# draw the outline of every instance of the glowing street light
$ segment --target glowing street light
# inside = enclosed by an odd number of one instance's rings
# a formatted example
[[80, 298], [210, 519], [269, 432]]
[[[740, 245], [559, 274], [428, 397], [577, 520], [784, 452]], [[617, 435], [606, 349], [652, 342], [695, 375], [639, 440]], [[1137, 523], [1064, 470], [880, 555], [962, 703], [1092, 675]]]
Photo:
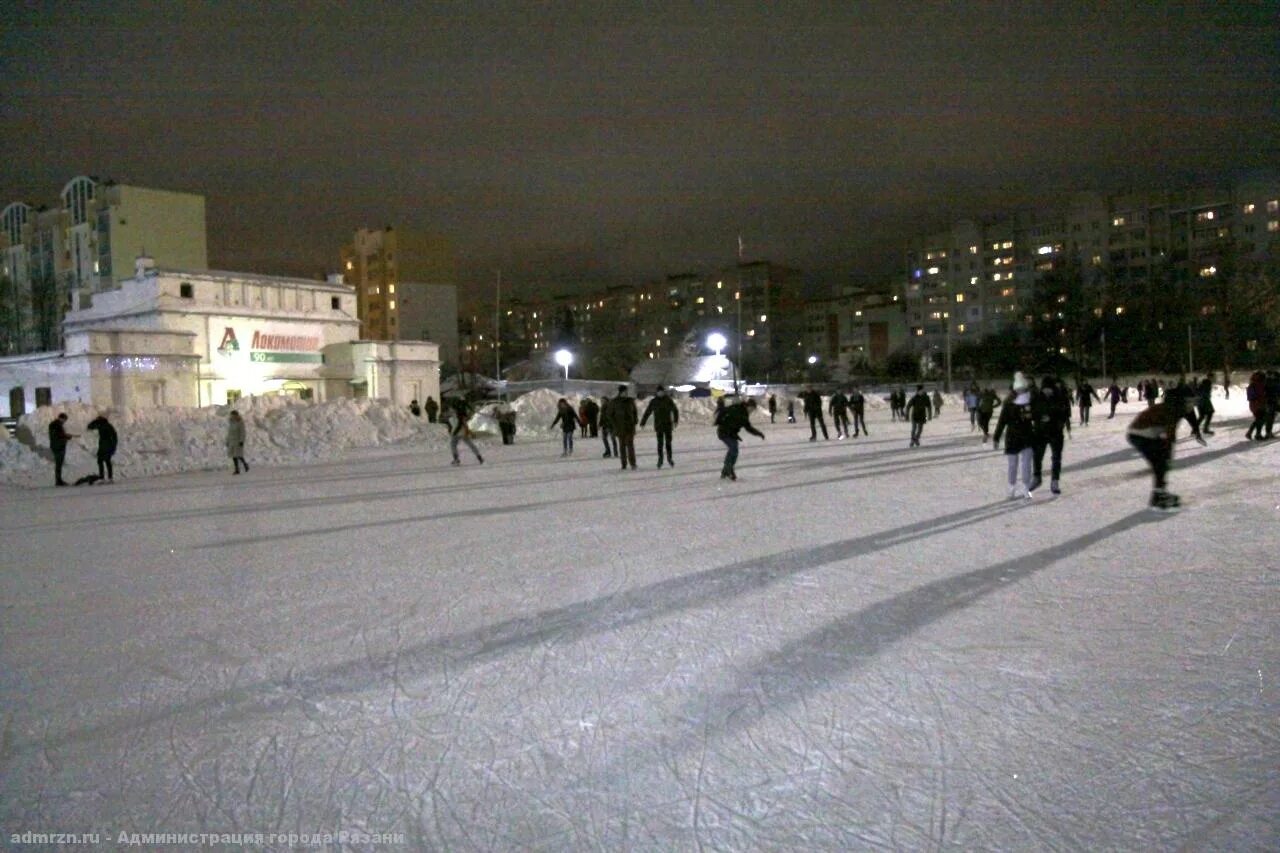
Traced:
[[724, 335], [718, 332], [714, 332], [708, 336], [706, 343], [708, 347], [715, 350], [717, 356], [721, 355], [723, 350], [727, 345], [727, 340]]
[[818, 361], [818, 357], [815, 355], [810, 355], [807, 360], [809, 365], [815, 365]]
[[564, 375], [565, 387], [567, 387], [567, 380], [569, 377], [569, 368], [573, 361], [573, 353], [567, 349], [559, 349], [554, 354], [554, 358], [557, 364], [564, 368]]

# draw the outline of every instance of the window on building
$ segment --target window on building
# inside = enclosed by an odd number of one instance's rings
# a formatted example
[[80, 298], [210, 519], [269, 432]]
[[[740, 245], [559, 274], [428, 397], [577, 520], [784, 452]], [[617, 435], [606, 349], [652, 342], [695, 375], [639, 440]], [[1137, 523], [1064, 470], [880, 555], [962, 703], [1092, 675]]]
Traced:
[[1121, 227], [1126, 224], [1126, 220], [1124, 216], [1117, 216], [1112, 219], [1112, 223], [1113, 227]]
[[334, 296], [331, 299], [331, 310], [340, 310], [340, 297]]
[[1252, 203], [1247, 203], [1243, 205], [1243, 214], [1253, 214], [1256, 209], [1256, 205]]
[[1196, 214], [1196, 221], [1201, 222], [1212, 221], [1215, 217], [1214, 211], [1201, 211]]
[[1280, 200], [1269, 200], [1266, 204], [1266, 208], [1267, 212], [1272, 213], [1277, 212], [1280, 208]]
[[187, 282], [180, 283], [180, 297], [184, 299], [194, 299], [194, 289], [192, 284]]
[[1280, 221], [1276, 220], [1269, 220], [1267, 223], [1267, 232], [1275, 232], [1280, 231]]

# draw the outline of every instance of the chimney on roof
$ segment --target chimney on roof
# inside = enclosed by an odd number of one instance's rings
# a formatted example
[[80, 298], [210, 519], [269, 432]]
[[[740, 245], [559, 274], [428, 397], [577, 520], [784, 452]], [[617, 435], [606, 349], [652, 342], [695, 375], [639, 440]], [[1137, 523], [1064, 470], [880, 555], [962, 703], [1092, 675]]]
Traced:
[[141, 279], [155, 272], [155, 260], [145, 253], [145, 248], [141, 254], [135, 258], [135, 279]]
[[338, 285], [345, 284], [343, 273], [329, 273], [326, 278], [327, 284]]

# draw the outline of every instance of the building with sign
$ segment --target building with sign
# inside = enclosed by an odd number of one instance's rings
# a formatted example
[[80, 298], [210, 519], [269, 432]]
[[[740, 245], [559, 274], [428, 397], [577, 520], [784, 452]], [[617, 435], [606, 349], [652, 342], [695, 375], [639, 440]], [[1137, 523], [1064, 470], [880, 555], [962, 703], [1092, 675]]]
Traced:
[[77, 400], [103, 406], [196, 406], [228, 403], [242, 396], [286, 393], [317, 400], [372, 396], [402, 403], [439, 395], [439, 347], [427, 341], [361, 341], [353, 290], [337, 279], [326, 282], [237, 273], [157, 270], [140, 257], [133, 278], [122, 281], [117, 289], [96, 294], [91, 306], [68, 312], [63, 324], [64, 350], [0, 359], [0, 405], [12, 416], [32, 409], [35, 405]]

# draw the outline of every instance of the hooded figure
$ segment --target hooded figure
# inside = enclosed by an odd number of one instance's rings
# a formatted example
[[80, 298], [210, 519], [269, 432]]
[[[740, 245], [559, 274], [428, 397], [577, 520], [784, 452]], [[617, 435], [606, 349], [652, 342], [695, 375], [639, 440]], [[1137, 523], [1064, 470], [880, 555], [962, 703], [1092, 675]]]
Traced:
[[118, 445], [118, 433], [105, 415], [100, 415], [87, 425], [87, 429], [97, 431], [99, 437], [96, 455], [99, 471], [99, 476], [109, 483], [113, 482], [113, 464], [112, 460]]
[[233, 473], [239, 475], [242, 464], [245, 472], [249, 471], [249, 466], [244, 456], [244, 448], [246, 440], [246, 428], [239, 411], [232, 410], [229, 414], [228, 428], [226, 438], [226, 446], [228, 455], [233, 461], [234, 468]]
[[[1033, 389], [1030, 382], [1022, 372], [1016, 372], [1014, 378], [1012, 392], [1003, 405], [993, 438], [993, 446], [999, 446], [1002, 436], [1005, 440], [1005, 452], [1008, 462], [1009, 498], [1016, 498], [1020, 496], [1031, 497], [1033, 489], [1032, 480], [1032, 469], [1034, 453], [1034, 420], [1032, 412]], [[1021, 474], [1022, 490], [1017, 486], [1019, 473]]]

